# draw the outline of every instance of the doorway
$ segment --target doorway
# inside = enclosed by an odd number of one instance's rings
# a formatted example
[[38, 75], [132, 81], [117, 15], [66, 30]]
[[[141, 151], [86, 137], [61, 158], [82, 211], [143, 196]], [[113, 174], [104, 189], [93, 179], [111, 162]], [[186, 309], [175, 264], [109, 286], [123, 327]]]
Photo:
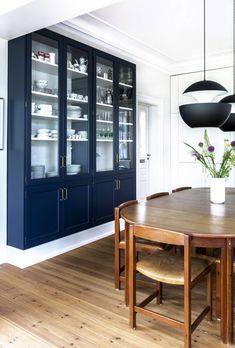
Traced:
[[157, 105], [148, 104], [143, 102], [138, 102], [137, 125], [137, 199], [141, 200], [145, 199], [148, 195], [153, 193], [160, 189], [161, 184], [158, 179], [160, 172], [161, 150], [162, 152], [161, 143], [162, 130], [161, 128], [159, 110], [159, 106]]

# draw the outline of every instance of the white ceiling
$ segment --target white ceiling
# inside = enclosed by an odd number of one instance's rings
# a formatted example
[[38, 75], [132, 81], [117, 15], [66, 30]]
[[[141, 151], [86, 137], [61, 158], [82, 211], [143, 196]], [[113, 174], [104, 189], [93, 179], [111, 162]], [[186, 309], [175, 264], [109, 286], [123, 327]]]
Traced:
[[[176, 71], [175, 66], [181, 69], [181, 64], [188, 65], [188, 69], [192, 69], [192, 62], [195, 61], [198, 67], [202, 68], [203, 44], [203, 0], [66, 0], [2, 0], [0, 8], [0, 37], [10, 39], [46, 27], [50, 27], [58, 23], [63, 26], [68, 35], [73, 33], [78, 39], [84, 34], [99, 41], [104, 49], [109, 46], [117, 49], [130, 59], [139, 59], [168, 71]], [[233, 0], [206, 0], [206, 50], [208, 67], [212, 67], [208, 62], [213, 60], [219, 67], [221, 62], [224, 58], [227, 54], [229, 64], [232, 64], [232, 40]]]
[[84, 14], [85, 13], [93, 11], [118, 1], [119, 0], [1, 0], [0, 9], [0, 38], [10, 39], [47, 27]]
[[[90, 15], [131, 38], [143, 44], [143, 48], [151, 49], [163, 55], [174, 63], [200, 58], [203, 53], [203, 0], [124, 0], [110, 6], [92, 12]], [[232, 38], [233, 0], [206, 0], [206, 39], [207, 55], [216, 55], [231, 52], [232, 48]]]

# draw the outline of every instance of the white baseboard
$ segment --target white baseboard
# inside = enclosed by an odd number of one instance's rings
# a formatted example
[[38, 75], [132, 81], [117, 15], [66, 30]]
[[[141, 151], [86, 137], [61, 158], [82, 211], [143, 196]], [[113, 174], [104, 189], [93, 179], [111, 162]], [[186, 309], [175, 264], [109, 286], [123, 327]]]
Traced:
[[4, 260], [0, 259], [0, 263], [8, 263], [17, 267], [21, 268], [25, 268], [34, 264], [44, 261], [48, 259], [85, 245], [100, 239], [104, 238], [113, 234], [114, 232], [114, 221], [105, 224], [88, 229], [66, 237], [25, 250], [21, 250], [13, 247], [7, 246], [5, 247]]

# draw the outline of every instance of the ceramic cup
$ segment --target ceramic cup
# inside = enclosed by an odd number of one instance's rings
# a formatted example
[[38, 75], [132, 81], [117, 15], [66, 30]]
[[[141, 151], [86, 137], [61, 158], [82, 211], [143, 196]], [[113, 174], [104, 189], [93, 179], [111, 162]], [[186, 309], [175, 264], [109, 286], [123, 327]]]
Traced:
[[55, 64], [55, 53], [51, 52], [49, 53], [50, 61], [51, 64]]

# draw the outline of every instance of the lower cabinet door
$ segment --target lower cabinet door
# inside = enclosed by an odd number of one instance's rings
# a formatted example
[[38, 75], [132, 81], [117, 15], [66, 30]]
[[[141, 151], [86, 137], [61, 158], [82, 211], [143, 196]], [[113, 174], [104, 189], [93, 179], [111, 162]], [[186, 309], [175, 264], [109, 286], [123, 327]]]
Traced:
[[27, 248], [50, 241], [55, 239], [61, 237], [61, 230], [60, 226], [61, 220], [61, 211], [60, 190], [57, 185], [49, 185], [43, 188], [40, 184], [40, 187], [31, 188], [26, 191], [25, 199], [26, 205], [26, 219], [25, 248]]
[[130, 200], [136, 199], [136, 184], [135, 175], [131, 175], [133, 176], [123, 177], [119, 177], [116, 179], [117, 183], [115, 186], [119, 187], [117, 188], [119, 189], [115, 190], [115, 206], [117, 206], [122, 203], [127, 201]]
[[93, 203], [94, 221], [95, 224], [101, 224], [112, 220], [114, 216], [114, 181], [113, 177], [110, 177], [106, 178], [100, 178], [95, 182], [94, 187]]
[[64, 228], [63, 235], [71, 234], [90, 227], [91, 223], [91, 183], [74, 183], [72, 184], [67, 184], [64, 189], [63, 200], [63, 209], [64, 207], [63, 214], [63, 222]]

